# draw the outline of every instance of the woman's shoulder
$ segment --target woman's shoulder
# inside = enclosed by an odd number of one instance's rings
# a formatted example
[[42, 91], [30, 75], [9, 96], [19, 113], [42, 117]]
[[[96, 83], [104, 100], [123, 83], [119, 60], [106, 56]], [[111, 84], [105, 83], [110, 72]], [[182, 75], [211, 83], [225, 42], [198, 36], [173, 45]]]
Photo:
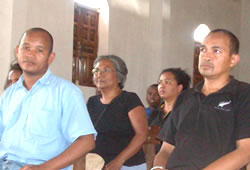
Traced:
[[123, 90], [121, 95], [125, 97], [133, 97], [131, 98], [138, 97], [139, 98], [137, 94], [135, 92], [131, 92], [124, 90]]
[[125, 100], [125, 101], [130, 103], [130, 102], [134, 103], [132, 102], [137, 102], [141, 103], [141, 101], [138, 95], [134, 92], [130, 92], [123, 90], [121, 96], [120, 95], [121, 99], [121, 100]]
[[139, 105], [144, 107], [142, 102], [141, 101], [139, 97], [136, 93], [133, 92], [123, 91], [121, 95], [120, 102], [123, 103], [127, 107], [131, 109], [132, 109], [137, 106], [139, 106]]
[[87, 104], [88, 103], [94, 103], [98, 101], [100, 101], [101, 95], [99, 94], [97, 95], [96, 95], [89, 97]]

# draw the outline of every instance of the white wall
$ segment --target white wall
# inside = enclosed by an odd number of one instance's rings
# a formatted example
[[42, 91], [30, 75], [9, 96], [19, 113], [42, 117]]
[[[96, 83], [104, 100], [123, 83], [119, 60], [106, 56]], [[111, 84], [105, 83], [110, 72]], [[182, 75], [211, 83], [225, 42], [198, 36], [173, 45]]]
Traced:
[[[162, 1], [152, 0], [152, 4], [150, 0], [125, 1], [121, 0], [109, 0], [110, 8], [110, 28], [109, 49], [110, 53], [117, 55], [121, 57], [125, 60], [128, 68], [128, 74], [127, 81], [125, 85], [125, 89], [129, 91], [133, 91], [139, 94], [144, 101], [145, 95], [146, 87], [153, 83], [157, 82], [157, 77], [161, 68], [157, 66], [161, 65], [162, 46], [161, 48], [162, 40], [161, 36], [162, 34], [162, 26], [161, 28], [162, 21], [161, 17], [157, 16], [161, 15], [161, 5]], [[155, 10], [155, 8], [159, 8], [159, 11]]]
[[250, 1], [248, 0], [242, 0], [242, 9], [241, 28], [241, 34], [240, 39], [241, 37], [240, 53], [241, 59], [239, 65], [240, 69], [239, 74], [239, 79], [246, 82], [250, 83], [250, 52], [249, 48], [250, 44], [250, 6]]
[[13, 0], [3, 0], [3, 1], [0, 6], [0, 20], [2, 24], [1, 23], [0, 32], [0, 48], [1, 46], [0, 55], [0, 69], [1, 67], [0, 75], [0, 79], [1, 91], [3, 87], [6, 80], [7, 73], [9, 68], [10, 59], [10, 55], [13, 55], [13, 51], [11, 47], [11, 43], [12, 25], [12, 14], [13, 4]]
[[[10, 13], [14, 12], [12, 18], [7, 19], [13, 22], [12, 23], [11, 27], [5, 30], [9, 30], [12, 34], [7, 38], [11, 39], [10, 49], [14, 49], [17, 44], [22, 33], [27, 29], [33, 27], [42, 27], [46, 29], [51, 32], [54, 38], [54, 50], [56, 53], [56, 58], [54, 62], [51, 67], [52, 71], [58, 73], [56, 74], [67, 79], [71, 81], [72, 69], [68, 63], [72, 63], [72, 52], [73, 30], [73, 2], [66, 0], [61, 0], [61, 3], [56, 2], [47, 0], [39, 1], [21, 0], [23, 1], [13, 1], [13, 11], [10, 9]], [[12, 54], [11, 54], [10, 58], [13, 59]]]

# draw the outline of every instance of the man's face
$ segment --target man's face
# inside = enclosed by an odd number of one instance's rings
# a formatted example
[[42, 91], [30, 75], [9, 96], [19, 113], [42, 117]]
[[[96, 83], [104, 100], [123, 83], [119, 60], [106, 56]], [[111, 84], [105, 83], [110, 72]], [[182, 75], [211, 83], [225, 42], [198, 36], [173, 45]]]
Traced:
[[229, 76], [230, 72], [230, 70], [236, 63], [234, 60], [236, 54], [231, 55], [230, 52], [230, 40], [228, 36], [223, 33], [217, 32], [219, 33], [213, 33], [208, 35], [205, 39], [200, 49], [199, 64], [199, 69], [200, 73], [204, 76], [204, 78], [212, 79], [216, 79], [224, 76], [225, 77]]
[[49, 37], [46, 33], [42, 32], [29, 32], [24, 34], [19, 45], [16, 49], [16, 53], [18, 61], [18, 62], [24, 73], [24, 74], [29, 75], [37, 76], [41, 77], [47, 70], [50, 63], [53, 61], [54, 57], [54, 53], [50, 53], [51, 43]]
[[152, 86], [148, 88], [147, 91], [146, 97], [147, 103], [148, 103], [150, 107], [157, 108], [159, 106], [161, 98], [160, 97], [158, 93], [158, 91], [157, 86]]

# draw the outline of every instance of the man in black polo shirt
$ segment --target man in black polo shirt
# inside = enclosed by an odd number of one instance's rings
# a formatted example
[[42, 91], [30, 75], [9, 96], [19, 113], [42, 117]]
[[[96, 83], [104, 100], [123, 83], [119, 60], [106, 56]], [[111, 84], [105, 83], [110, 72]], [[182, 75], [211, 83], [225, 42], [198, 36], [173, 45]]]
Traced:
[[165, 169], [165, 165], [167, 170], [196, 170], [200, 169], [209, 170], [236, 170], [242, 168], [250, 162], [250, 85], [236, 80], [230, 76], [230, 70], [239, 62], [240, 58], [238, 54], [239, 46], [239, 41], [236, 36], [227, 30], [219, 29], [210, 32], [205, 39], [200, 48], [199, 65], [199, 70], [205, 80], [195, 88], [185, 91], [179, 96], [177, 100], [171, 115], [165, 123], [159, 137], [163, 142], [160, 152], [156, 156], [154, 163], [155, 170]]

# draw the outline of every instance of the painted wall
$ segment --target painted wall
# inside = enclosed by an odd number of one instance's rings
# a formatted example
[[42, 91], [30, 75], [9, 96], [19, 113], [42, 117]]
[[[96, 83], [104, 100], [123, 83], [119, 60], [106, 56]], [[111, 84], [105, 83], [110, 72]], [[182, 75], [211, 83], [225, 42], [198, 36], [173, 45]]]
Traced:
[[[241, 1], [231, 0], [198, 0], [181, 1], [171, 0], [109, 0], [110, 4], [110, 35], [109, 46], [110, 52], [121, 56], [126, 61], [129, 71], [128, 80], [124, 89], [137, 92], [145, 104], [145, 97], [146, 89], [151, 83], [156, 83], [160, 72], [163, 68], [174, 67], [180, 67], [184, 69], [191, 75], [193, 70], [193, 53], [194, 49], [193, 34], [194, 30], [199, 24], [204, 23], [208, 25], [211, 29], [220, 28], [225, 28], [231, 30], [239, 37], [240, 33], [241, 15]], [[236, 67], [232, 73], [236, 78], [239, 78], [239, 67]], [[250, 16], [249, 14], [244, 14], [246, 15], [242, 22]]]
[[[109, 21], [101, 19], [99, 27], [102, 28], [99, 35], [100, 41], [98, 55], [110, 53], [120, 56], [126, 61], [129, 72], [127, 81], [124, 89], [136, 92], [145, 104], [145, 98], [146, 88], [151, 84], [157, 82], [158, 75], [163, 68], [172, 67], [181, 67], [187, 70], [190, 75], [192, 72], [193, 50], [193, 30], [201, 23], [205, 23], [212, 29], [219, 27], [229, 29], [241, 38], [241, 50], [242, 60], [240, 65], [234, 70], [233, 74], [238, 78], [249, 81], [249, 54], [248, 50], [250, 33], [249, 29], [250, 25], [249, 20], [250, 16], [248, 0], [208, 0], [191, 0], [187, 1], [165, 0], [108, 0], [109, 4]], [[74, 6], [73, 1], [66, 0], [54, 1], [46, 0], [40, 1], [24, 0], [20, 1], [4, 0], [5, 2], [0, 8], [0, 18], [3, 23], [0, 29], [1, 40], [0, 45], [4, 48], [0, 51], [1, 63], [0, 82], [3, 87], [6, 76], [9, 62], [13, 57], [13, 48], [15, 47], [22, 32], [28, 28], [37, 26], [46, 28], [53, 34], [55, 41], [54, 51], [56, 52], [57, 56], [51, 67], [52, 72], [68, 80], [71, 80], [72, 71], [73, 35], [73, 12]], [[81, 87], [86, 99], [95, 93], [95, 88]]]
[[13, 55], [13, 48], [12, 50], [11, 45], [12, 25], [12, 12], [10, 12], [13, 8], [13, 0], [3, 0], [2, 4], [0, 6], [0, 20], [2, 24], [1, 23], [0, 32], [0, 49], [1, 47], [0, 54], [0, 69], [1, 67], [0, 76], [0, 87], [1, 91], [5, 83], [7, 74], [9, 67], [10, 60], [10, 56]]
[[[193, 37], [193, 33], [197, 26], [203, 23], [208, 25], [211, 30], [217, 28], [225, 28], [230, 30], [239, 36], [240, 30], [239, 26], [240, 24], [240, 1], [224, 0], [217, 1], [215, 0], [198, 0], [190, 0], [187, 2], [180, 1], [168, 0], [167, 9], [163, 11], [169, 11], [168, 17], [164, 18], [164, 26], [167, 26], [167, 29], [163, 29], [164, 31], [164, 46], [163, 51], [164, 62], [166, 67], [180, 67], [186, 69], [191, 75], [192, 71], [193, 59], [194, 42]], [[224, 6], [223, 10], [220, 8]]]
[[250, 1], [248, 0], [242, 0], [242, 8], [241, 27], [241, 34], [240, 39], [241, 37], [240, 53], [241, 59], [239, 64], [240, 68], [239, 73], [239, 79], [246, 82], [250, 83], [250, 52], [249, 48], [250, 44], [250, 9]]

